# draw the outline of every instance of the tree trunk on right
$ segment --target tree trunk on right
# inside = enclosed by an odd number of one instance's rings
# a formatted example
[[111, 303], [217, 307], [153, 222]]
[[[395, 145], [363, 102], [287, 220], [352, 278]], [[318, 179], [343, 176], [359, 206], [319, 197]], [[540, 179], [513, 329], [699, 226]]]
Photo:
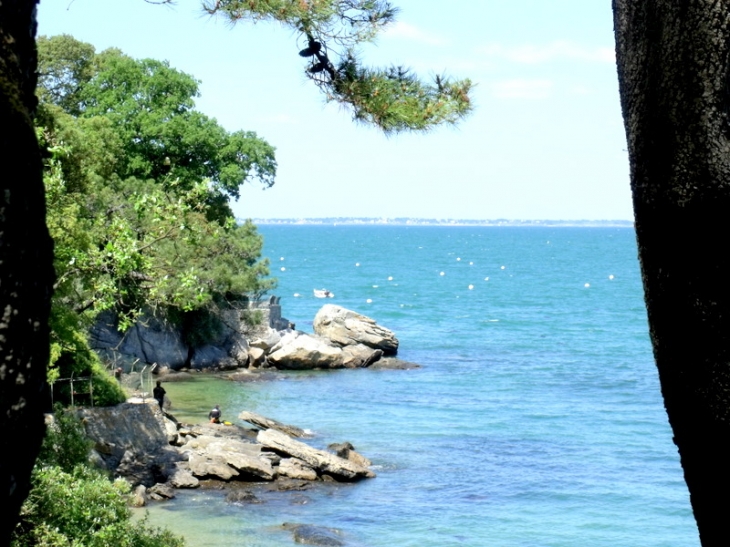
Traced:
[[703, 547], [730, 544], [730, 253], [727, 246], [730, 239], [730, 3], [726, 0], [613, 0], [618, 70], [621, 99], [627, 137], [637, 237], [651, 337], [665, 405], [680, 457]]

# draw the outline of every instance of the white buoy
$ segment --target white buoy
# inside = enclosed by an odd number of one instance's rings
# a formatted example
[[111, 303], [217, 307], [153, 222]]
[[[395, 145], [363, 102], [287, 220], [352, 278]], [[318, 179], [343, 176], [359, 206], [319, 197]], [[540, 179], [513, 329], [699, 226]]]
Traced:
[[391, 277], [390, 275], [388, 278], [388, 281], [392, 281], [393, 279], [392, 275]]
[[377, 288], [380, 286], [376, 285], [372, 285], [372, 288]]
[[359, 267], [360, 265], [360, 263], [358, 262], [354, 264], [356, 265], [354, 266]]
[[280, 261], [284, 261], [286, 259], [284, 257], [280, 257]]
[[501, 266], [501, 270], [505, 270], [507, 268], [504, 266], [505, 265]]
[[473, 261], [470, 261], [469, 264], [471, 266], [474, 264]]
[[470, 284], [468, 287], [469, 290], [473, 290], [474, 289], [474, 285]]
[[489, 277], [485, 277], [484, 279], [485, 281], [489, 281]]
[[614, 274], [613, 276], [612, 274], [608, 276], [609, 280], [614, 280]]
[[456, 260], [457, 261], [461, 261], [461, 258], [457, 257]]
[[585, 283], [584, 286], [585, 288], [589, 288], [590, 287], [590, 283]]
[[445, 272], [441, 271], [443, 272], [439, 272], [441, 273], [438, 275], [443, 276], [445, 275]]
[[287, 270], [286, 269], [285, 267], [281, 267], [280, 269], [282, 272]]
[[372, 303], [372, 299], [368, 299], [367, 298], [366, 303], [370, 304], [368, 303]]
[[296, 298], [300, 297], [301, 295], [298, 293], [294, 293], [293, 297], [294, 296]]

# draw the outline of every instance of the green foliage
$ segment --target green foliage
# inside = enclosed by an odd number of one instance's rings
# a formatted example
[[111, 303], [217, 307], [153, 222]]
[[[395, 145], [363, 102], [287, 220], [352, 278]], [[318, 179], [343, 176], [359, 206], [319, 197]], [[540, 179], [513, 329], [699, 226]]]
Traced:
[[328, 100], [337, 102], [351, 109], [354, 120], [374, 124], [386, 133], [398, 132], [406, 130], [423, 131], [441, 124], [454, 124], [470, 113], [472, 107], [469, 95], [473, 84], [468, 79], [455, 81], [439, 76], [435, 77], [433, 83], [426, 84], [402, 67], [375, 69], [364, 67], [356, 54], [356, 48], [363, 43], [373, 40], [379, 32], [394, 22], [398, 10], [387, 0], [321, 0], [314, 2], [293, 2], [286, 0], [205, 0], [204, 5], [208, 13], [222, 15], [232, 22], [245, 21], [275, 21], [293, 28], [306, 46], [299, 53], [308, 60], [306, 73], [324, 92]]
[[70, 473], [57, 466], [36, 467], [32, 477], [33, 487], [21, 510], [21, 520], [15, 531], [11, 546], [16, 547], [133, 547], [182, 547], [184, 543], [182, 539], [165, 530], [151, 527], [144, 522], [130, 522], [131, 513], [126, 501], [130, 486], [121, 479], [112, 483], [103, 474], [79, 465]]
[[167, 531], [148, 526], [145, 521], [132, 523], [130, 510], [127, 504], [130, 487], [125, 480], [110, 481], [103, 473], [88, 466], [89, 441], [76, 415], [56, 405], [53, 424], [48, 428], [32, 477], [32, 489], [21, 510], [20, 521], [13, 534], [11, 547], [106, 547], [110, 546], [135, 547], [183, 547], [184, 541]]
[[93, 60], [95, 55], [94, 46], [76, 40], [67, 34], [56, 37], [52, 40], [44, 36], [37, 37], [38, 48], [39, 80], [38, 92], [42, 103], [57, 104], [73, 114], [78, 114], [78, 97], [79, 87], [78, 82], [88, 80], [94, 72]]
[[[135, 60], [115, 48], [96, 54], [92, 46], [63, 35], [39, 39], [39, 72], [56, 76], [41, 76], [39, 83], [39, 97], [82, 120], [101, 119], [112, 128], [120, 149], [116, 146], [108, 149], [117, 152], [111, 164], [120, 180], [132, 177], [164, 184], [174, 181], [178, 191], [188, 191], [202, 181], [209, 181], [206, 201], [213, 205], [240, 197], [240, 185], [258, 179], [265, 187], [273, 184], [277, 166], [273, 147], [252, 132], [240, 131], [229, 133], [212, 119], [194, 109], [194, 98], [199, 95], [199, 82], [189, 75], [170, 67], [169, 63], [150, 59]], [[232, 215], [227, 207], [220, 210], [213, 207], [209, 216], [221, 222]], [[85, 153], [89, 147], [82, 144], [80, 148], [74, 148], [74, 154]], [[43, 124], [48, 126], [48, 120], [41, 118]]]
[[77, 466], [82, 466], [87, 464], [91, 444], [80, 421], [72, 411], [67, 411], [59, 404], [55, 404], [54, 409], [54, 421], [47, 429], [36, 464], [39, 468], [55, 466], [67, 473], [72, 473]]

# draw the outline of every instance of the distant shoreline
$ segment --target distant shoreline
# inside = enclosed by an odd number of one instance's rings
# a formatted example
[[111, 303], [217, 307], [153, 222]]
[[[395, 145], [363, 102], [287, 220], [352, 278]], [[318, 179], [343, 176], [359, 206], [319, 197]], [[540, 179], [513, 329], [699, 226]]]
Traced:
[[[330, 217], [328, 218], [294, 218], [272, 219], [252, 218], [252, 222], [257, 225], [347, 225], [370, 226], [476, 226], [499, 227], [597, 227], [634, 228], [634, 222], [626, 220], [510, 220], [506, 219], [484, 220], [462, 219], [432, 219], [410, 218], [368, 218]], [[237, 219], [241, 221], [245, 219]]]

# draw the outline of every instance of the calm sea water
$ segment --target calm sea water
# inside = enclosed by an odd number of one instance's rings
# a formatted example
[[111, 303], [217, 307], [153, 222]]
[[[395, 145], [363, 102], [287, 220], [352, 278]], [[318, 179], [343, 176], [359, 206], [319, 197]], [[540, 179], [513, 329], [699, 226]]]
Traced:
[[325, 287], [336, 294], [330, 302], [361, 312], [396, 332], [401, 344], [400, 358], [423, 364], [423, 369], [407, 371], [354, 371], [292, 373], [283, 381], [241, 385], [207, 378], [192, 384], [169, 384], [176, 414], [187, 419], [205, 414], [212, 403], [220, 402], [229, 420], [245, 408], [316, 431], [318, 445], [347, 440], [373, 460], [378, 478], [353, 485], [336, 485], [297, 496], [280, 496], [260, 505], [229, 505], [218, 492], [193, 491], [151, 509], [152, 523], [168, 524], [186, 535], [191, 546], [289, 547], [294, 541], [277, 527], [284, 522], [303, 522], [338, 528], [349, 545], [374, 547], [523, 546], [691, 546], [699, 544], [677, 455], [666, 420], [647, 333], [633, 230], [615, 228], [400, 227], [386, 226], [262, 226], [273, 274], [277, 276], [284, 315], [306, 332], [323, 301], [313, 298], [312, 289]]

